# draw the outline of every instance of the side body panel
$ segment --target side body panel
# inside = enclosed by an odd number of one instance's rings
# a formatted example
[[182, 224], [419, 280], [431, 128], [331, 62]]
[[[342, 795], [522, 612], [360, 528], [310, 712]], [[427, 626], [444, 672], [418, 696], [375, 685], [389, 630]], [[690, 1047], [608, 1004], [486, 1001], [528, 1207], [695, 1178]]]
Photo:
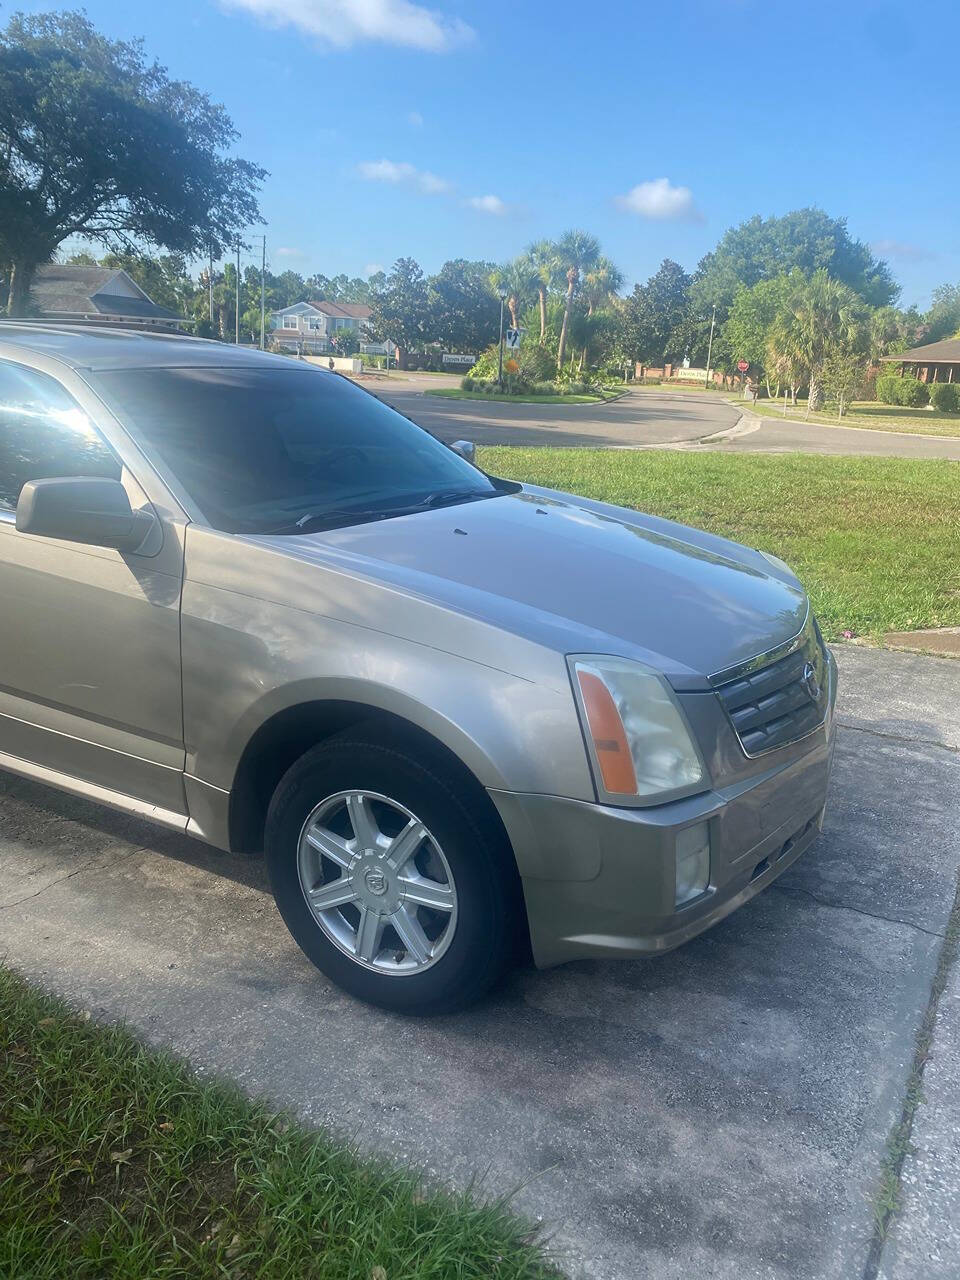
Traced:
[[130, 799], [138, 810], [166, 821], [185, 818], [179, 616], [184, 536], [184, 517], [172, 507], [123, 433], [77, 376], [38, 357], [33, 367], [60, 382], [101, 432], [123, 463], [122, 482], [135, 509], [151, 503], [163, 526], [162, 545], [155, 556], [139, 556], [16, 532], [13, 512], [0, 510], [0, 748], [6, 767], [17, 769], [18, 762], [49, 772], [51, 781], [59, 774]]
[[353, 701], [402, 716], [448, 746], [486, 787], [595, 799], [581, 732], [562, 657], [466, 616], [369, 580], [299, 562], [264, 545], [193, 526], [188, 529], [182, 617], [183, 675], [187, 786], [201, 832], [212, 843], [226, 844], [226, 802], [244, 749], [260, 725], [285, 708], [313, 701]]

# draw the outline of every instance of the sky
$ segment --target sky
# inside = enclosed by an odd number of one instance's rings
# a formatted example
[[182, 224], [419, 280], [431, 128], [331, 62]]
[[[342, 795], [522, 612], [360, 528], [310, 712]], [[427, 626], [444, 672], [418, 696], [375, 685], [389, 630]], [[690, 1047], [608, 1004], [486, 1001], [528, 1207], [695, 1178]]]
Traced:
[[[147, 53], [224, 104], [242, 136], [236, 151], [269, 170], [261, 203], [270, 269], [364, 275], [411, 255], [430, 273], [451, 257], [506, 261], [533, 240], [579, 226], [594, 233], [630, 284], [647, 279], [667, 256], [691, 270], [731, 224], [812, 204], [847, 219], [852, 233], [888, 260], [902, 288], [901, 303], [926, 306], [937, 283], [960, 281], [960, 160], [958, 156], [960, 9], [955, 0], [701, 0], [607, 0], [591, 6], [580, 0], [451, 0], [446, 4], [398, 0], [84, 0], [88, 17], [106, 35], [143, 39]], [[0, 15], [70, 7], [66, 1], [0, 4]]]

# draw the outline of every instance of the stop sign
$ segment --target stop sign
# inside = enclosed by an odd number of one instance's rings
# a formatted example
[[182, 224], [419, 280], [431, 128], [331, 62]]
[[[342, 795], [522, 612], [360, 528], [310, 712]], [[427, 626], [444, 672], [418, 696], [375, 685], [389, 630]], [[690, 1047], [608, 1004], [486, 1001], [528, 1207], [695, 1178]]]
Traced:
[[749, 368], [749, 362], [743, 359], [738, 361], [737, 368], [741, 373], [745, 373]]

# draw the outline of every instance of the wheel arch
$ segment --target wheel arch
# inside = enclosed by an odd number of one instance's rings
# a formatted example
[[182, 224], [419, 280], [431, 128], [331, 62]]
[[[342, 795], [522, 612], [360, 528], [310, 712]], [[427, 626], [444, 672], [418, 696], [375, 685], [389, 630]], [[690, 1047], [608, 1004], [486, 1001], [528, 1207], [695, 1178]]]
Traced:
[[453, 777], [479, 816], [494, 824], [508, 846], [512, 848], [504, 824], [478, 772], [487, 774], [488, 785], [496, 785], [498, 773], [475, 742], [461, 733], [453, 734], [459, 750], [422, 724], [394, 710], [354, 700], [339, 698], [311, 698], [287, 704], [265, 718], [248, 739], [236, 768], [230, 792], [228, 822], [230, 849], [239, 852], [257, 852], [262, 849], [265, 819], [271, 797], [284, 774], [307, 750], [330, 738], [348, 730], [362, 732], [379, 741], [410, 750]]

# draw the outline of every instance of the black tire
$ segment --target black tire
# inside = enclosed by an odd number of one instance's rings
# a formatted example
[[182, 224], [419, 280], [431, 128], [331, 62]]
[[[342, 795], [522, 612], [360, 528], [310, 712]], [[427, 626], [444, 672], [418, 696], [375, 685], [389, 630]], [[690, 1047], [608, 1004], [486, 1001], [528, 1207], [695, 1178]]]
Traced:
[[[278, 785], [268, 809], [265, 832], [265, 854], [271, 886], [279, 910], [289, 930], [307, 957], [338, 985], [359, 999], [393, 1011], [421, 1015], [451, 1012], [475, 1002], [493, 986], [517, 956], [521, 922], [519, 881], [513, 856], [502, 829], [442, 765], [422, 763], [402, 746], [378, 742], [348, 731], [311, 749], [290, 768]], [[443, 850], [456, 886], [457, 914], [453, 936], [443, 954], [422, 972], [400, 976], [371, 970], [349, 956], [325, 935], [303, 895], [297, 864], [299, 841], [308, 816], [326, 797], [354, 789], [381, 793], [407, 808], [424, 823]]]

